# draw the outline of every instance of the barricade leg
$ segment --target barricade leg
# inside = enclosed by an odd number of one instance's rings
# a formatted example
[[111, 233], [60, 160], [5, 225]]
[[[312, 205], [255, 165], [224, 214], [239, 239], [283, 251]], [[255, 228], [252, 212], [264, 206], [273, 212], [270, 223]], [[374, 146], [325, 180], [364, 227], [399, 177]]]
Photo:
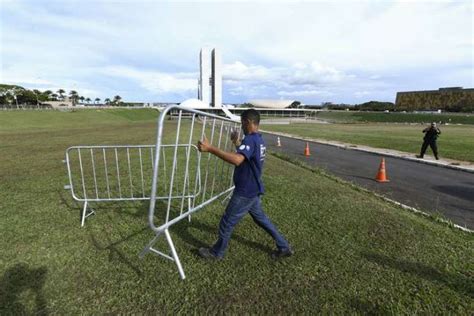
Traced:
[[176, 251], [170, 235], [168, 229], [166, 229], [165, 232], [166, 237], [171, 250], [172, 255], [177, 266], [181, 279], [185, 279], [185, 274]]
[[158, 239], [162, 232], [163, 231], [159, 231], [155, 236], [142, 251], [139, 255], [140, 259], [144, 259], [142, 258], [150, 251]]
[[[158, 232], [155, 236], [142, 251], [139, 256], [142, 259], [148, 252], [152, 252], [158, 255], [175, 262], [179, 272], [181, 279], [185, 279], [185, 274], [175, 248], [170, 235], [168, 229], [164, 229], [166, 230]], [[165, 236], [171, 252], [171, 256], [168, 255], [154, 248], [153, 247], [158, 240], [159, 236], [164, 232]]]
[[88, 204], [87, 200], [85, 203], [84, 201], [83, 213], [82, 211], [81, 227], [83, 227], [85, 223], [85, 219], [91, 215], [92, 215], [96, 212], [91, 208], [89, 207], [91, 212], [87, 213]]

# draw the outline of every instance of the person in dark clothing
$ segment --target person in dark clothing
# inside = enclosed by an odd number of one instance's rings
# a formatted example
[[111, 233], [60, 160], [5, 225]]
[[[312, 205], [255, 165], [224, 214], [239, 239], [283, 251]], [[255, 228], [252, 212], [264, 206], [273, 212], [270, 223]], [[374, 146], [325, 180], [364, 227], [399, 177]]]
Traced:
[[293, 252], [288, 242], [277, 229], [264, 212], [261, 203], [261, 196], [264, 192], [264, 187], [261, 178], [266, 150], [262, 135], [258, 131], [260, 117], [259, 112], [253, 109], [245, 110], [241, 115], [241, 119], [242, 129], [245, 135], [242, 140], [238, 140], [238, 133], [234, 132], [231, 135], [231, 140], [236, 147], [236, 152], [225, 152], [209, 143], [205, 136], [203, 140], [198, 142], [198, 149], [202, 152], [208, 152], [231, 164], [235, 165], [233, 178], [235, 187], [233, 194], [220, 221], [218, 235], [218, 239], [212, 247], [208, 248], [201, 248], [197, 251], [201, 257], [208, 259], [222, 259], [225, 252], [234, 228], [248, 212], [256, 224], [262, 228], [272, 237], [276, 244], [276, 250], [272, 252], [271, 257], [274, 259], [291, 256]]
[[428, 146], [428, 144], [431, 148], [436, 159], [437, 161], [439, 158], [438, 153], [437, 142], [436, 142], [438, 137], [441, 133], [440, 129], [437, 127], [435, 122], [433, 122], [430, 127], [425, 128], [422, 132], [425, 133], [424, 139], [421, 150], [420, 155], [417, 156], [417, 158], [423, 158], [424, 155]]

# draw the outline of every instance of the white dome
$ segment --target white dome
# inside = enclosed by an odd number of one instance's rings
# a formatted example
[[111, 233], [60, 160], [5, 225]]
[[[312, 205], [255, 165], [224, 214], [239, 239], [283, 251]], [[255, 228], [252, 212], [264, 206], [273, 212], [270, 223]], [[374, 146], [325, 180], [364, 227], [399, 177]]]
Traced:
[[181, 105], [180, 106], [188, 108], [197, 109], [206, 109], [210, 108], [209, 104], [207, 104], [200, 100], [196, 99], [188, 99], [179, 104]]
[[296, 100], [277, 100], [265, 99], [261, 99], [259, 100], [251, 100], [248, 102], [257, 108], [281, 109], [287, 108]]

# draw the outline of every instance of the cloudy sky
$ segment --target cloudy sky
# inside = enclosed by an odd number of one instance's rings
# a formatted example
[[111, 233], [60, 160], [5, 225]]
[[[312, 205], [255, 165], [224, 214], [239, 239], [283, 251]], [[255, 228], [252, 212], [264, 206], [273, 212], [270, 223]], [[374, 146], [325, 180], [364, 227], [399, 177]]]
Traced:
[[372, 100], [395, 102], [396, 91], [427, 90], [450, 86], [474, 87], [474, 9], [471, 1], [348, 1], [212, 1], [102, 0], [0, 0], [0, 83], [15, 84], [31, 89], [76, 90], [85, 97], [104, 99], [119, 94], [125, 101], [148, 102], [178, 102], [196, 96], [200, 47], [220, 48], [223, 61], [223, 102], [236, 103], [265, 98], [298, 100], [310, 105], [328, 102], [356, 104]]

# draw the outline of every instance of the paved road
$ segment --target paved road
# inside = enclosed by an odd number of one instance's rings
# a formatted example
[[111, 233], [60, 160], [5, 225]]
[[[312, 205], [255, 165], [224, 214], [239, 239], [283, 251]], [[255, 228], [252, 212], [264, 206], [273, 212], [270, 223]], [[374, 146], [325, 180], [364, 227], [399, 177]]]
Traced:
[[474, 174], [467, 172], [419, 163], [391, 157], [385, 157], [387, 178], [391, 181], [387, 183], [379, 183], [374, 181], [382, 156], [375, 154], [340, 148], [333, 146], [310, 142], [311, 157], [303, 156], [306, 141], [298, 140], [280, 136], [282, 147], [277, 147], [277, 136], [263, 133], [267, 148], [273, 151], [283, 153], [289, 156], [303, 160], [309, 164], [323, 169], [327, 172], [341, 178], [352, 182], [365, 188], [376, 192], [396, 201], [421, 210], [425, 212], [441, 214], [456, 224], [474, 230]]

